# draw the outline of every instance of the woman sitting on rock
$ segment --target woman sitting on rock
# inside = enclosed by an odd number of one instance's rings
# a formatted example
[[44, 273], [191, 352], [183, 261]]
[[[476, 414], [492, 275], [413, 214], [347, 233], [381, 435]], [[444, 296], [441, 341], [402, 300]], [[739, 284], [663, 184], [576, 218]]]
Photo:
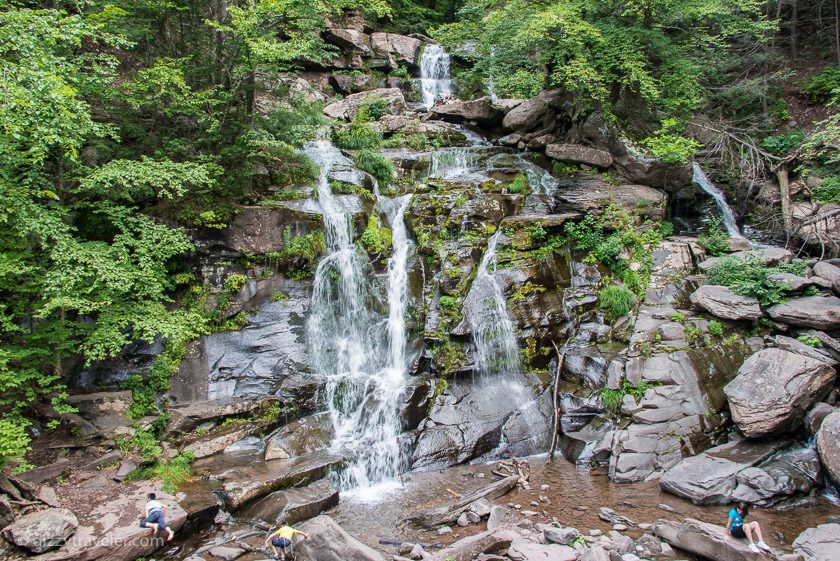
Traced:
[[[760, 553], [760, 549], [767, 551], [771, 551], [771, 549], [763, 540], [762, 532], [758, 521], [748, 522], [743, 522], [748, 513], [748, 508], [744, 503], [740, 503], [730, 510], [727, 528], [728, 534], [736, 538], [742, 538], [746, 537], [749, 541], [749, 549], [755, 553]], [[754, 543], [753, 536], [754, 532], [757, 537], [758, 541]]]

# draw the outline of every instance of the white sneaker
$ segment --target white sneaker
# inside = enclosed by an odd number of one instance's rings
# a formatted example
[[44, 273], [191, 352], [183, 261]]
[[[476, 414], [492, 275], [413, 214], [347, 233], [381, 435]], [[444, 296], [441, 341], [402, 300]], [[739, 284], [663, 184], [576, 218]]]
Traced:
[[752, 543], [748, 545], [748, 547], [750, 551], [751, 551], [754, 553], [759, 553], [761, 552], [759, 548], [756, 544]]
[[759, 548], [764, 550], [767, 551], [771, 551], [771, 549], [766, 543], [762, 541], [758, 541], [756, 544]]

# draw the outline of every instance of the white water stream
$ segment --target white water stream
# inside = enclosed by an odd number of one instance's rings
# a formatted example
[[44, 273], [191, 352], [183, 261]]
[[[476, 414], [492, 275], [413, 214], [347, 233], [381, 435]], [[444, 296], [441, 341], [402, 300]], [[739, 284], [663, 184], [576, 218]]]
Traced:
[[692, 181], [696, 183], [707, 193], [714, 199], [722, 215], [724, 224], [731, 238], [743, 238], [736, 221], [734, 214], [728, 204], [723, 193], [718, 187], [713, 184], [697, 161], [692, 163], [693, 173]]
[[450, 58], [443, 48], [436, 44], [429, 44], [424, 49], [420, 60], [421, 72], [422, 102], [427, 110], [431, 109], [438, 100], [453, 96], [452, 82], [450, 72]]
[[350, 461], [338, 477], [341, 489], [379, 496], [383, 486], [396, 486], [404, 465], [398, 437], [401, 430], [400, 405], [407, 379], [407, 335], [405, 318], [407, 309], [407, 268], [412, 245], [403, 219], [411, 196], [393, 199], [379, 198], [379, 204], [389, 218], [392, 229], [393, 252], [389, 260], [387, 276], [387, 316], [377, 312], [369, 281], [372, 276], [366, 255], [352, 242], [352, 215], [332, 192], [329, 181], [330, 170], [335, 165], [349, 163], [335, 146], [325, 140], [308, 144], [305, 151], [320, 167], [318, 195], [322, 208], [327, 241], [327, 255], [320, 261], [315, 274], [311, 315], [307, 326], [313, 366], [316, 371], [326, 376], [326, 399], [334, 430], [333, 451], [350, 455]]

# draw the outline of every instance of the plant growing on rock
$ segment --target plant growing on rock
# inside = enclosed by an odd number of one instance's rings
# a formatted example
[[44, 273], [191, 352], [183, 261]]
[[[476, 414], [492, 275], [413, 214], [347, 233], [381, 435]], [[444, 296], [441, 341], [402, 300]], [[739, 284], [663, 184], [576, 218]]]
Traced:
[[763, 306], [770, 306], [787, 301], [789, 288], [786, 284], [770, 279], [771, 275], [785, 272], [803, 276], [805, 269], [805, 264], [801, 262], [781, 263], [775, 266], [768, 266], [758, 257], [752, 255], [745, 258], [731, 257], [724, 257], [709, 271], [708, 278], [709, 283], [726, 286], [737, 294], [754, 298]]
[[805, 335], [801, 335], [797, 337], [798, 341], [806, 345], [814, 348], [818, 348], [822, 346], [822, 341], [818, 338], [814, 336]]
[[698, 242], [707, 252], [710, 256], [719, 256], [728, 254], [730, 250], [728, 233], [724, 227], [721, 218], [717, 216], [714, 216], [708, 220], [706, 231], [700, 234], [698, 238]]
[[370, 124], [371, 117], [367, 106], [362, 106], [351, 123], [343, 127], [336, 132], [336, 145], [343, 149], [351, 150], [368, 149], [376, 148], [382, 145], [383, 139], [382, 133], [372, 128]]
[[527, 192], [528, 184], [527, 177], [521, 173], [516, 175], [514, 179], [507, 187], [508, 193], [515, 194], [519, 194]]
[[354, 161], [357, 167], [373, 176], [378, 181], [380, 188], [384, 188], [396, 181], [396, 175], [393, 163], [380, 153], [369, 150], [363, 150], [354, 156]]
[[722, 325], [719, 321], [715, 320], [710, 320], [708, 324], [708, 329], [710, 334], [718, 337], [722, 337], [724, 333], [724, 330]]
[[657, 157], [665, 163], [674, 164], [684, 163], [694, 159], [701, 146], [696, 140], [682, 135], [685, 127], [680, 122], [673, 118], [667, 118], [662, 121], [660, 130], [652, 136], [647, 138], [642, 141], [650, 150], [653, 155]]
[[598, 294], [599, 307], [607, 312], [608, 316], [614, 320], [626, 315], [632, 308], [635, 301], [635, 294], [623, 286], [614, 285], [610, 285], [601, 289]]
[[368, 253], [381, 255], [386, 253], [391, 246], [392, 240], [391, 232], [389, 228], [380, 226], [378, 216], [372, 213], [368, 219], [367, 227], [358, 241]]
[[127, 481], [147, 480], [156, 479], [161, 481], [164, 492], [171, 493], [175, 493], [180, 485], [187, 483], [192, 477], [192, 464], [196, 458], [191, 451], [188, 450], [177, 453], [170, 461], [160, 460], [149, 466], [137, 468], [128, 474], [126, 478]]
[[601, 403], [608, 412], [615, 415], [620, 412], [623, 399], [625, 395], [631, 395], [637, 400], [643, 397], [646, 391], [654, 386], [648, 382], [642, 379], [635, 387], [628, 379], [623, 379], [622, 383], [618, 389], [602, 388], [600, 395]]

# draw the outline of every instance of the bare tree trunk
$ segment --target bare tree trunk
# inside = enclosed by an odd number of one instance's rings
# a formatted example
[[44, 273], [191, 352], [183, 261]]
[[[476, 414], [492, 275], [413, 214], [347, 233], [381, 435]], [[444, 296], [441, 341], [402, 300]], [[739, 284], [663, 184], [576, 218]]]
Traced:
[[798, 37], [797, 33], [798, 13], [798, 0], [791, 0], [792, 10], [790, 31], [791, 49], [791, 55], [793, 59], [796, 59], [798, 55]]
[[558, 441], [558, 435], [560, 426], [559, 382], [565, 355], [565, 350], [561, 352], [556, 343], [552, 341], [554, 347], [557, 354], [557, 365], [554, 378], [553, 397], [554, 420], [551, 445], [548, 456], [546, 461], [546, 465], [553, 463], [555, 453]]
[[783, 222], [786, 235], [790, 237], [791, 231], [791, 218], [792, 218], [790, 206], [791, 205], [789, 185], [789, 175], [787, 167], [782, 164], [777, 171], [777, 176], [779, 184], [779, 188], [781, 199], [781, 203], [783, 218]]
[[835, 44], [836, 48], [837, 64], [840, 65], [840, 0], [835, 0], [834, 4], [835, 10]]

